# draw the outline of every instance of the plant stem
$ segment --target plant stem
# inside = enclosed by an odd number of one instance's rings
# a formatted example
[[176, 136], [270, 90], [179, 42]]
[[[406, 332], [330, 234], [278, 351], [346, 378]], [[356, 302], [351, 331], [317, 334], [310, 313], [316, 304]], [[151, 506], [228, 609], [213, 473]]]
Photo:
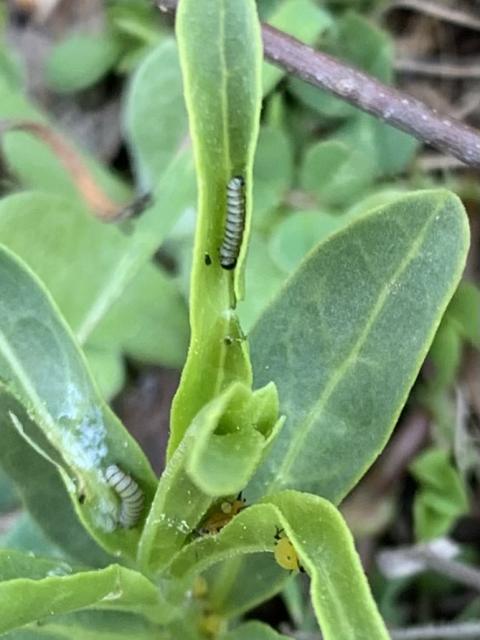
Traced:
[[[262, 32], [265, 57], [271, 62], [311, 84], [329, 92], [370, 114], [436, 148], [455, 157], [470, 166], [480, 167], [480, 132], [449, 116], [443, 116], [420, 101], [394, 88], [385, 85], [371, 76], [335, 58], [315, 50], [292, 37], [267, 25], [262, 25]], [[178, 3], [177, 0], [156, 0], [156, 4], [161, 11], [174, 12]]]

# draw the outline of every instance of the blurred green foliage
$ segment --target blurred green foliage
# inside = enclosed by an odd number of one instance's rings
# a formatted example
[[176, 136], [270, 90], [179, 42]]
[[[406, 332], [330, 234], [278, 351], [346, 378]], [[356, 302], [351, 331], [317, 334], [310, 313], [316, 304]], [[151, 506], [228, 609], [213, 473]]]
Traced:
[[461, 477], [450, 461], [450, 456], [446, 450], [430, 449], [418, 456], [410, 468], [412, 474], [419, 484], [414, 503], [414, 520], [415, 534], [418, 541], [427, 541], [445, 535], [450, 532], [459, 517], [468, 513], [469, 506], [465, 489]]

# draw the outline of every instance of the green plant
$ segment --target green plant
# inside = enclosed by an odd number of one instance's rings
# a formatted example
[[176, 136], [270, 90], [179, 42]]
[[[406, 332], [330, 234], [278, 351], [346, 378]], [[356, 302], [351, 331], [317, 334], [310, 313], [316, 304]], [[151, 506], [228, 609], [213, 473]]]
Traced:
[[[282, 638], [265, 624], [238, 622], [241, 615], [283, 588], [293, 577], [273, 560], [279, 529], [312, 581], [309, 594], [325, 640], [385, 639], [389, 636], [371, 594], [348, 529], [336, 506], [372, 463], [388, 439], [461, 276], [468, 245], [467, 223], [460, 200], [445, 190], [432, 190], [387, 198], [387, 202], [318, 231], [318, 242], [301, 261], [303, 247], [278, 277], [279, 289], [257, 316], [247, 341], [239, 322], [248, 236], [253, 227], [254, 154], [259, 128], [261, 97], [261, 47], [255, 2], [182, 0], [177, 18], [177, 37], [198, 182], [199, 202], [190, 288], [190, 349], [174, 403], [166, 469], [158, 482], [145, 456], [101, 398], [76, 342], [105, 345], [100, 323], [109, 321], [103, 335], [115, 335], [112, 310], [128, 284], [145, 274], [147, 261], [191, 198], [192, 151], [183, 143], [186, 130], [174, 44], [166, 40], [139, 72], [136, 91], [158, 56], [172, 65], [171, 77], [156, 78], [169, 88], [168, 123], [154, 141], [145, 136], [149, 101], [128, 108], [127, 123], [141, 181], [154, 189], [154, 204], [137, 223], [130, 239], [95, 222], [79, 222], [88, 245], [102, 232], [112, 254], [76, 307], [42, 258], [38, 272], [49, 284], [55, 303], [34, 272], [10, 251], [18, 243], [18, 254], [28, 253], [17, 237], [0, 251], [0, 378], [2, 438], [0, 465], [15, 484], [34, 520], [63, 553], [63, 558], [39, 558], [12, 549], [0, 551], [0, 631], [14, 637], [197, 638], [217, 636], [226, 640]], [[235, 174], [244, 177], [246, 188], [246, 223], [237, 268], [224, 271], [217, 261], [224, 230], [226, 184]], [[119, 497], [108, 484], [105, 471], [113, 463], [130, 475], [145, 493], [145, 513], [135, 527], [123, 530], [118, 521]], [[338, 186], [314, 182], [315, 164], [357, 162], [341, 141], [309, 152], [302, 171], [304, 183], [333, 207], [346, 202], [335, 197]], [[199, 533], [242, 490], [248, 504], [206, 536]], [[38, 194], [11, 196], [21, 213], [38, 204]], [[116, 353], [129, 341], [117, 337], [110, 349]], [[25, 154], [21, 138], [16, 138], [17, 154]], [[279, 187], [264, 190], [265, 201]], [[67, 326], [56, 305], [69, 317]], [[358, 184], [346, 199], [355, 199]], [[279, 181], [288, 180], [288, 166]]]

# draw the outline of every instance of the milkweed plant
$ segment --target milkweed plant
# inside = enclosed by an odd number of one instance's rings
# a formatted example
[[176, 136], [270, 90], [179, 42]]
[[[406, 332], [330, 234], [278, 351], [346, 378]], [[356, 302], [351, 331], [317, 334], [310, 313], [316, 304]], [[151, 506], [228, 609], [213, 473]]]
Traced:
[[[56, 546], [50, 557], [13, 548], [0, 550], [0, 632], [8, 638], [97, 638], [267, 640], [284, 637], [262, 622], [243, 621], [244, 615], [306, 574], [312, 607], [324, 640], [386, 640], [389, 636], [366, 579], [350, 533], [338, 506], [383, 449], [404, 405], [448, 303], [460, 280], [468, 246], [468, 228], [461, 202], [448, 191], [430, 190], [395, 196], [358, 216], [311, 250], [269, 300], [247, 332], [238, 320], [250, 294], [244, 278], [251, 227], [255, 222], [253, 171], [262, 100], [262, 47], [255, 0], [180, 0], [176, 23], [176, 43], [166, 38], [156, 55], [167, 72], [164, 79], [150, 77], [163, 102], [154, 115], [158, 137], [136, 144], [136, 125], [146, 114], [127, 115], [131, 149], [145, 183], [155, 167], [153, 205], [131, 225], [127, 247], [108, 274], [108, 293], [72, 331], [39, 278], [9, 247], [0, 249], [0, 320], [1, 468], [16, 487], [32, 520]], [[197, 218], [190, 281], [190, 347], [172, 408], [166, 467], [158, 480], [143, 452], [100, 396], [81, 350], [107, 304], [118, 298], [123, 286], [153, 254], [193, 194], [195, 172], [198, 193]], [[94, 284], [106, 277], [102, 269], [87, 275]], [[117, 228], [119, 244], [126, 239]]]

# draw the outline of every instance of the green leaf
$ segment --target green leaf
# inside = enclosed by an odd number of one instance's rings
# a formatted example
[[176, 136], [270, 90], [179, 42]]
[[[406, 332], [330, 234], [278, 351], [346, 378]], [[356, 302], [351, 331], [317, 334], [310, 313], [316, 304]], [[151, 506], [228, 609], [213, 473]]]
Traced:
[[58, 560], [48, 560], [33, 558], [29, 555], [10, 550], [0, 550], [0, 634], [46, 617], [77, 611], [88, 608], [123, 610], [146, 615], [153, 620], [168, 620], [172, 613], [167, 605], [161, 601], [157, 587], [140, 574], [117, 565], [112, 565], [104, 569], [91, 571], [76, 571], [66, 563]]
[[[139, 360], [173, 366], [180, 366], [184, 360], [188, 332], [186, 308], [180, 294], [170, 278], [164, 275], [160, 269], [148, 263], [150, 251], [154, 252], [155, 233], [145, 243], [140, 235], [127, 236], [113, 226], [104, 224], [82, 211], [76, 203], [57, 196], [35, 193], [24, 193], [5, 198], [0, 203], [0, 233], [3, 243], [20, 255], [43, 280], [73, 330], [82, 342], [88, 341], [88, 346], [96, 350], [111, 350], [115, 359], [121, 351]], [[152, 225], [168, 223], [164, 212], [164, 221], [151, 217], [146, 226], [153, 232]]]
[[181, 75], [176, 44], [172, 39], [167, 39], [155, 48], [144, 60], [133, 77], [126, 101], [124, 119], [129, 149], [135, 161], [139, 180], [143, 188], [148, 188], [157, 183], [159, 178], [166, 170], [174, 155], [186, 141], [188, 130], [187, 116], [184, 101]]
[[161, 477], [139, 546], [138, 557], [141, 565], [151, 571], [158, 571], [168, 564], [196, 528], [215, 498], [238, 494], [248, 482], [258, 465], [262, 455], [277, 432], [278, 400], [274, 387], [270, 385], [253, 393], [242, 384], [236, 382], [205, 406], [194, 419], [180, 444], [169, 461], [165, 472]]
[[21, 630], [5, 634], [6, 640], [63, 640], [120, 640], [124, 638], [131, 640], [167, 640], [168, 636], [163, 634], [159, 627], [150, 623], [142, 617], [133, 614], [116, 611], [82, 611], [66, 615], [57, 615], [31, 624]]
[[[86, 221], [81, 235], [83, 239], [95, 227], [92, 245], [86, 245], [89, 254], [92, 246], [104, 246], [105, 237], [109, 237], [117, 249], [117, 254], [113, 251], [105, 256], [109, 264], [102, 261], [102, 251], [93, 263], [94, 277], [82, 281], [82, 288], [95, 287], [95, 294], [89, 297], [89, 309], [82, 308], [78, 324], [74, 327], [81, 342], [85, 343], [95, 329], [145, 264], [156, 251], [179, 216], [194, 201], [193, 163], [190, 150], [184, 145], [187, 132], [187, 121], [183, 115], [183, 133], [176, 138], [177, 145], [166, 150], [165, 165], [162, 171], [154, 174], [155, 179], [147, 184], [153, 188], [153, 206], [141, 218], [130, 225], [130, 236], [126, 239], [116, 228], [101, 230], [102, 225], [98, 222], [91, 225]], [[75, 187], [48, 148], [24, 133], [10, 133], [5, 138], [3, 147], [9, 164], [25, 183], [51, 193], [67, 195], [70, 203], [61, 205], [65, 210], [65, 220], [79, 200]], [[157, 122], [170, 122], [173, 117], [185, 112], [183, 98], [180, 92], [171, 91], [175, 79], [174, 66], [164, 65], [156, 69], [161, 79], [166, 77], [168, 90], [157, 96], [153, 106], [156, 110], [155, 128], [149, 128], [149, 139], [156, 146], [162, 129]], [[0, 117], [18, 117], [40, 120], [45, 120], [21, 95], [14, 93], [0, 82]], [[100, 183], [117, 202], [124, 202], [129, 197], [128, 191], [108, 174], [94, 166], [94, 173]], [[127, 103], [127, 130], [132, 119], [136, 118], [134, 106], [137, 102], [133, 91]], [[164, 45], [165, 61], [171, 61], [176, 54], [173, 44], [169, 41]], [[70, 296], [76, 305], [74, 292], [79, 283], [77, 276], [74, 287], [70, 287]], [[55, 231], [45, 230], [51, 243], [57, 232], [54, 226]], [[81, 268], [82, 273], [90, 261], [83, 256]], [[61, 243], [56, 242], [55, 256], [61, 252]], [[69, 229], [66, 236], [75, 238], [75, 230]], [[64, 268], [57, 270], [57, 279], [61, 279]], [[177, 83], [181, 86], [177, 62]], [[85, 302], [85, 298], [79, 297], [79, 306]], [[143, 86], [141, 82], [134, 82], [134, 87]]]
[[111, 552], [133, 554], [139, 535], [138, 528], [127, 531], [117, 529], [118, 498], [105, 480], [105, 470], [111, 464], [117, 464], [136, 479], [146, 496], [146, 506], [153, 495], [156, 485], [156, 479], [142, 451], [99, 396], [90, 378], [84, 361], [65, 323], [58, 313], [51, 299], [35, 276], [11, 253], [1, 247], [0, 257], [0, 376], [8, 390], [26, 409], [36, 428], [28, 432], [22, 416], [10, 412], [4, 415], [9, 418], [17, 430], [47, 456], [55, 461], [82, 522], [96, 539]]
[[121, 52], [120, 43], [113, 34], [106, 32], [98, 35], [82, 34], [75, 34], [58, 43], [50, 53], [46, 63], [46, 78], [49, 85], [57, 91], [66, 93], [78, 91], [94, 84], [107, 74], [115, 64]]
[[374, 168], [368, 157], [343, 143], [335, 140], [317, 143], [308, 149], [301, 167], [300, 180], [302, 188], [316, 196], [318, 203], [322, 206], [341, 206], [350, 203], [364, 191], [374, 179]]
[[270, 627], [262, 623], [254, 621], [250, 621], [241, 625], [234, 630], [229, 632], [224, 636], [222, 636], [222, 640], [288, 640], [287, 636], [280, 634]]
[[268, 385], [252, 394], [249, 389], [238, 384], [234, 384], [203, 408], [194, 420], [197, 431], [194, 444], [187, 458], [187, 471], [198, 487], [208, 495], [216, 497], [238, 493], [246, 485], [260, 461], [264, 449], [277, 432], [274, 428], [278, 415], [278, 397], [274, 385]]
[[462, 205], [456, 197], [444, 190], [412, 194], [362, 217], [329, 239], [308, 256], [267, 309], [252, 332], [251, 343], [255, 385], [261, 386], [273, 380], [278, 388], [281, 413], [286, 415], [287, 421], [267, 460], [258, 471], [248, 492], [251, 497], [268, 494], [280, 488], [292, 487], [317, 493], [335, 501], [341, 500], [367, 469], [384, 446], [394, 426], [429, 347], [444, 311], [462, 273], [468, 246], [468, 228]]
[[418, 456], [410, 468], [412, 474], [419, 483], [419, 487], [414, 502], [414, 519], [416, 540], [425, 541], [447, 534], [460, 516], [468, 513], [469, 507], [466, 492], [458, 472], [452, 465], [447, 451], [436, 449], [431, 449]]
[[187, 580], [217, 562], [236, 555], [273, 551], [275, 546], [275, 533], [279, 528], [284, 530], [302, 564], [311, 577], [311, 598], [323, 636], [327, 640], [388, 640], [388, 634], [375, 606], [349, 531], [337, 510], [328, 502], [316, 496], [290, 491], [286, 491], [269, 498], [262, 504], [252, 506], [239, 513], [218, 535], [203, 537], [184, 548], [173, 561], [170, 570], [173, 576]]
[[[327, 30], [332, 25], [332, 19], [327, 11], [319, 7], [310, 0], [284, 0], [276, 11], [269, 16], [269, 24], [276, 28], [285, 32], [307, 44], [313, 44], [321, 33]], [[265, 62], [262, 69], [263, 87], [263, 96], [271, 91], [284, 75], [285, 71]]]
[[[253, 153], [259, 127], [261, 50], [260, 31], [254, 0], [226, 0], [213, 4], [207, 0], [181, 0], [176, 18], [177, 38], [184, 79], [185, 94], [196, 161], [199, 196], [198, 216], [191, 282], [190, 314], [191, 344], [180, 386], [173, 403], [169, 455], [175, 450], [193, 418], [204, 405], [235, 379], [250, 384], [251, 374], [248, 356], [234, 310], [236, 300], [242, 297], [242, 264], [245, 256], [251, 215]], [[226, 212], [226, 188], [232, 176], [241, 175], [245, 181], [246, 213], [242, 244], [236, 268], [231, 271], [220, 268], [218, 253], [223, 238]]]

